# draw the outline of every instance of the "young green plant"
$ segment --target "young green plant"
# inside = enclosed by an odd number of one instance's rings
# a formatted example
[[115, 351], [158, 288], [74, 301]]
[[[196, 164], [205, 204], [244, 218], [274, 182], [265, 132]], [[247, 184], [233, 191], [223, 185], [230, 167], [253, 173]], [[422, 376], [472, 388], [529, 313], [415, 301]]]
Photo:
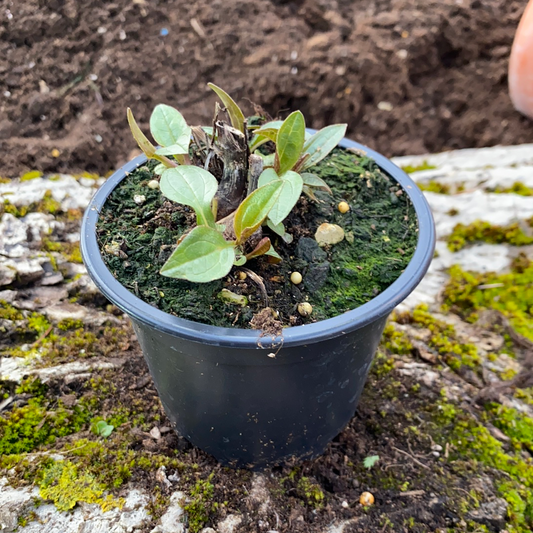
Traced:
[[[152, 144], [137, 125], [130, 109], [128, 109], [128, 120], [134, 137], [146, 156], [159, 162], [154, 172], [161, 175], [160, 186], [161, 193], [170, 200], [192, 208], [196, 215], [196, 225], [181, 237], [176, 248], [161, 269], [161, 275], [202, 283], [225, 277], [234, 265], [240, 266], [253, 258], [267, 254], [275, 262], [282, 260], [273, 248], [269, 237], [263, 235], [262, 226], [267, 226], [287, 242], [293, 238], [286, 232], [283, 222], [295, 206], [303, 192], [315, 199], [314, 190], [331, 191], [326, 183], [308, 170], [329, 154], [344, 136], [347, 125], [342, 124], [326, 127], [311, 136], [306, 135], [305, 120], [300, 110], [293, 112], [283, 121], [272, 121], [252, 131], [240, 109], [231, 97], [216, 85], [209, 84], [221, 100], [230, 119], [231, 126], [218, 119], [219, 108], [217, 106], [213, 128], [190, 128], [179, 111], [167, 105], [157, 105], [150, 118], [150, 131], [159, 148]], [[270, 156], [262, 154], [256, 150], [266, 142], [273, 142], [275, 150]]]

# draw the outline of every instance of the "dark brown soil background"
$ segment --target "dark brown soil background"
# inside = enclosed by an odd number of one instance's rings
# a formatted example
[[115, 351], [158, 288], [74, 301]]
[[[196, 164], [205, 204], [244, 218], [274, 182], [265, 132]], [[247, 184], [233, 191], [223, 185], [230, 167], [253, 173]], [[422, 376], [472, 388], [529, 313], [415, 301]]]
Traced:
[[76, 1], [72, 0], [0, 0], [0, 176], [16, 177], [28, 169], [70, 172], [87, 171], [105, 173], [123, 163], [135, 146], [126, 125], [125, 108], [131, 106], [141, 123], [146, 123], [153, 106], [161, 101], [178, 107], [191, 123], [210, 123], [215, 96], [205, 86], [209, 80], [221, 86], [241, 103], [256, 102], [273, 115], [300, 108], [315, 129], [334, 122], [349, 122], [349, 136], [388, 155], [412, 154], [457, 148], [533, 142], [533, 123], [514, 111], [507, 93], [508, 58], [515, 30], [527, 2], [522, 0], [264, 0], [241, 2], [234, 0], [163, 1], [159, 0]]

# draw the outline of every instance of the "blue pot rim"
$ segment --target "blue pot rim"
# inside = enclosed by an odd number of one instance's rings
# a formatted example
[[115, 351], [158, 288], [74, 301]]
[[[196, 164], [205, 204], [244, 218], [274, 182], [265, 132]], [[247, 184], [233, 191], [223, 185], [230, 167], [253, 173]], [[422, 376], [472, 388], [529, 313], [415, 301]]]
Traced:
[[[143, 301], [128, 290], [110, 273], [101, 256], [96, 236], [96, 226], [99, 214], [109, 195], [124, 178], [136, 168], [146, 162], [146, 155], [141, 155], [132, 160], [112, 174], [93, 196], [83, 217], [80, 244], [83, 260], [90, 276], [100, 291], [114, 304], [132, 318], [157, 330], [193, 341], [224, 347], [258, 348], [271, 349], [272, 345], [269, 338], [258, 340], [258, 330], [217, 327], [180, 318], [162, 311]], [[285, 328], [283, 332], [283, 347], [311, 344], [339, 336], [364, 326], [377, 319], [387, 315], [415, 289], [427, 271], [433, 257], [435, 244], [435, 227], [429, 204], [420, 190], [406, 173], [381, 154], [349, 139], [344, 138], [338, 146], [363, 151], [376, 162], [381, 169], [399, 183], [408, 195], [415, 209], [418, 220], [418, 241], [413, 257], [404, 271], [388, 288], [370, 301], [357, 308], [332, 318], [309, 324]]]

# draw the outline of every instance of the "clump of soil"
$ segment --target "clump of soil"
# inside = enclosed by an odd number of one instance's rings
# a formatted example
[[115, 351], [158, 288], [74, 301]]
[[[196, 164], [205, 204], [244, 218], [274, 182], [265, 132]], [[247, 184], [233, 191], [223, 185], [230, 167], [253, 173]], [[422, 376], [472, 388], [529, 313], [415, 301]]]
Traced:
[[211, 81], [224, 88], [241, 105], [247, 100], [260, 104], [273, 116], [300, 108], [313, 128], [348, 122], [348, 136], [390, 156], [464, 148], [525, 143], [533, 139], [533, 123], [514, 110], [508, 95], [507, 73], [511, 42], [526, 4], [525, 0], [442, 0], [436, 3], [425, 0], [257, 0], [253, 2], [199, 0], [194, 2], [71, 0], [0, 0], [0, 144], [3, 176], [18, 177], [29, 168], [50, 172], [107, 172], [125, 162], [135, 145], [126, 126], [125, 107], [131, 106], [143, 129], [155, 104], [164, 102], [183, 110], [189, 123], [210, 124], [215, 97], [205, 86]]
[[[283, 262], [272, 265], [265, 256], [250, 261], [245, 265], [258, 276], [247, 275], [245, 270], [235, 266], [227, 277], [208, 283], [194, 283], [164, 277], [158, 272], [173, 250], [179, 237], [193, 225], [196, 216], [189, 208], [166, 200], [159, 191], [148, 187], [148, 182], [156, 177], [152, 172], [153, 164], [149, 163], [127, 176], [109, 197], [100, 215], [97, 231], [104, 261], [115, 277], [128, 289], [147, 303], [179, 317], [217, 326], [249, 328], [251, 319], [266, 307], [272, 308], [283, 326], [293, 326], [333, 317], [364, 304], [379, 294], [398, 278], [411, 259], [417, 240], [417, 219], [410, 200], [397, 183], [379, 169], [373, 159], [337, 148], [330, 156], [313, 168], [313, 172], [325, 180], [332, 189], [332, 194], [316, 192], [317, 202], [302, 197], [285, 222], [287, 232], [293, 236], [293, 242], [287, 243], [263, 227]], [[325, 221], [343, 227], [346, 239], [334, 245], [319, 247], [314, 237], [317, 227]], [[242, 306], [228, 303], [219, 297], [223, 288], [247, 297], [248, 305]], [[304, 302], [312, 304], [313, 312], [307, 318], [298, 312], [298, 305]], [[297, 286], [289, 281], [292, 272], [301, 272], [304, 281]], [[340, 213], [337, 206], [340, 201], [348, 202], [351, 209], [346, 213]], [[142, 194], [146, 200], [140, 206], [133, 199]]]

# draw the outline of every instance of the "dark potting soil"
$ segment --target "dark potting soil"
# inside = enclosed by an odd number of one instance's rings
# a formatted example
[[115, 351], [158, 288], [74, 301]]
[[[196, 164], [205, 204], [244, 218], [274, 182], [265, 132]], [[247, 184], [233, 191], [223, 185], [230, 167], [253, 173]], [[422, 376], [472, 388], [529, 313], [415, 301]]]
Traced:
[[[249, 261], [244, 267], [234, 267], [226, 278], [207, 283], [195, 283], [164, 277], [158, 272], [175, 247], [177, 240], [195, 221], [194, 212], [187, 207], [166, 200], [157, 189], [148, 188], [148, 182], [156, 177], [151, 170], [154, 165], [150, 162], [125, 178], [109, 197], [100, 215], [97, 231], [104, 261], [115, 277], [128, 289], [146, 302], [164, 311], [186, 319], [223, 327], [257, 328], [258, 314], [268, 306], [279, 314], [277, 318], [284, 328], [333, 317], [364, 304], [379, 294], [398, 278], [411, 259], [417, 242], [417, 220], [411, 202], [398, 184], [379, 169], [375, 162], [366, 156], [346, 150], [338, 149], [312, 170], [332, 187], [333, 194], [317, 193], [318, 202], [302, 197], [293, 211], [285, 221], [286, 231], [294, 237], [290, 245], [263, 227], [283, 261], [277, 264], [270, 264], [265, 256]], [[319, 247], [314, 237], [317, 227], [325, 222], [342, 226], [346, 239], [334, 245]], [[248, 305], [227, 304], [219, 296], [223, 288], [247, 297]], [[308, 301], [313, 307], [312, 315], [304, 318], [298, 313], [297, 306]], [[301, 272], [304, 281], [297, 286], [290, 282], [291, 272]], [[343, 200], [349, 203], [351, 209], [343, 215], [336, 207]], [[145, 201], [139, 206], [134, 200], [135, 195], [144, 195]], [[261, 278], [259, 282], [244, 269], [250, 269]], [[261, 287], [261, 280], [266, 290], [267, 298]]]

